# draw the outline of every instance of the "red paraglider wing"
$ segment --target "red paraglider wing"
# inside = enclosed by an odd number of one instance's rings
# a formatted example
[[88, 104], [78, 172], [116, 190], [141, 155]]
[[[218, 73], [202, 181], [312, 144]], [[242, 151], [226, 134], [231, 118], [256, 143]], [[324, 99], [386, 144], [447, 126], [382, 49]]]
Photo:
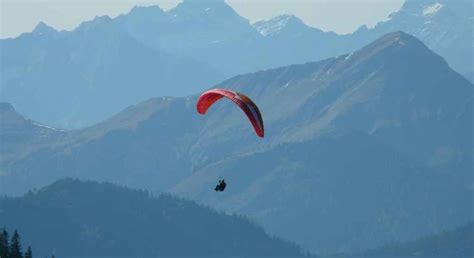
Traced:
[[260, 112], [258, 108], [252, 100], [243, 94], [228, 90], [222, 89], [215, 89], [204, 92], [199, 98], [197, 104], [197, 111], [201, 114], [205, 114], [210, 106], [223, 97], [225, 97], [231, 100], [239, 106], [245, 113], [252, 124], [256, 133], [260, 137], [264, 137], [264, 129], [263, 120]]

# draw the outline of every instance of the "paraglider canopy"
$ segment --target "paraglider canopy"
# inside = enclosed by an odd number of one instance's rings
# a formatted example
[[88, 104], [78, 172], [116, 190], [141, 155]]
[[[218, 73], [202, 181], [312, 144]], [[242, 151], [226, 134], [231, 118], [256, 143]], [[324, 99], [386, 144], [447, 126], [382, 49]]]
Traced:
[[228, 98], [240, 107], [244, 112], [253, 126], [256, 133], [259, 137], [264, 137], [264, 129], [263, 120], [259, 109], [255, 103], [248, 97], [244, 94], [229, 90], [223, 89], [214, 89], [204, 92], [199, 98], [197, 104], [197, 111], [201, 114], [205, 114], [210, 106], [223, 97]]

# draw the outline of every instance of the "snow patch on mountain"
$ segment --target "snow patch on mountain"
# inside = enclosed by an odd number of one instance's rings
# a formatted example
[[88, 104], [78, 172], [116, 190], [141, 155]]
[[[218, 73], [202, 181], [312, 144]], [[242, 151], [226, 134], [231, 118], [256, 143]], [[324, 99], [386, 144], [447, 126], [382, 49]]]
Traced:
[[436, 2], [438, 3], [433, 4], [428, 6], [423, 9], [423, 16], [430, 16], [434, 15], [438, 12], [443, 8], [443, 4]]
[[65, 132], [65, 130], [56, 128], [54, 127], [49, 126], [36, 122], [30, 120], [32, 124], [39, 127], [48, 129], [61, 132]]
[[259, 31], [261, 35], [266, 36], [277, 34], [284, 28], [285, 28], [290, 21], [294, 19], [299, 19], [294, 16], [285, 14], [286, 15], [282, 15], [265, 20], [263, 20], [254, 24], [255, 28]]

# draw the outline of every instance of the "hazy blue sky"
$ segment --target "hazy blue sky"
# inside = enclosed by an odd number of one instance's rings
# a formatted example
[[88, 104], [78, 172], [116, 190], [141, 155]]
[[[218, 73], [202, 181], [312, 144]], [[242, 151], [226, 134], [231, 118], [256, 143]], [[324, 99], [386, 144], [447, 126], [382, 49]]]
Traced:
[[[349, 33], [364, 24], [371, 26], [377, 22], [384, 19], [392, 12], [400, 8], [405, 0], [226, 0], [238, 13], [251, 21], [269, 18], [276, 15], [284, 13], [294, 14], [301, 18], [309, 25], [326, 30], [335, 31], [339, 33]], [[134, 5], [150, 5], [157, 4], [165, 10], [175, 6], [180, 0], [46, 0], [0, 0], [1, 17], [0, 32], [0, 38], [12, 37], [24, 32], [31, 31], [40, 20], [58, 29], [71, 30], [84, 20], [89, 20], [98, 15], [109, 15], [113, 17], [128, 12]]]

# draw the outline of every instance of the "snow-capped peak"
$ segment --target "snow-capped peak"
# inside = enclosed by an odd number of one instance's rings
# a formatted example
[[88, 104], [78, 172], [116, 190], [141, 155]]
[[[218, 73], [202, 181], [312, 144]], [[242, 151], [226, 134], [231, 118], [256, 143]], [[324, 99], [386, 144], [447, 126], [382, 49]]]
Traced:
[[431, 16], [435, 14], [441, 9], [443, 8], [443, 4], [437, 2], [437, 3], [427, 6], [423, 9], [423, 16]]
[[253, 26], [264, 36], [273, 35], [278, 33], [289, 24], [289, 23], [294, 21], [294, 22], [303, 24], [301, 20], [295, 16], [293, 15], [283, 14], [285, 15], [280, 15], [269, 19], [260, 21], [255, 23]]

